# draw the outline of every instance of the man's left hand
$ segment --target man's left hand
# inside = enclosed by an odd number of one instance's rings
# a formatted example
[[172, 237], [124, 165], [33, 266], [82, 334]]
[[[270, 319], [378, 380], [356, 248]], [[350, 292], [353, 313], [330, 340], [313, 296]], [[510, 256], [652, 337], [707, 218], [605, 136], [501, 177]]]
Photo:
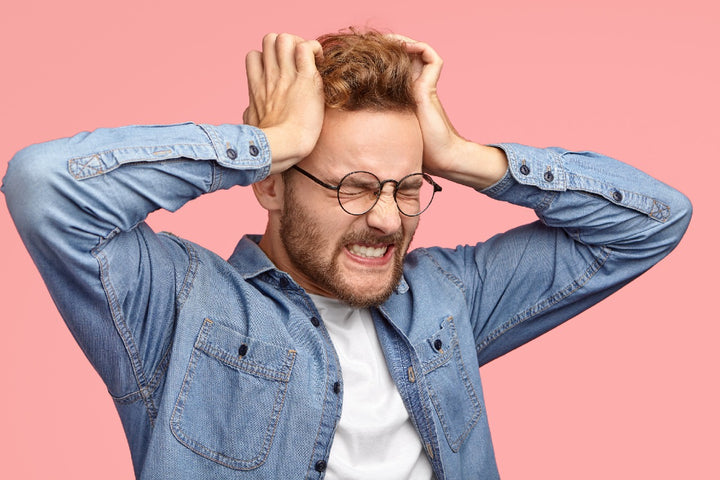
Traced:
[[424, 150], [423, 157], [423, 170], [428, 173], [479, 189], [489, 186], [501, 179], [507, 169], [507, 159], [501, 150], [471, 142], [460, 136], [453, 126], [441, 103], [437, 93], [437, 85], [443, 65], [442, 58], [427, 44], [399, 35], [391, 34], [390, 37], [403, 41], [408, 52], [413, 55], [414, 79], [413, 87], [415, 99], [417, 103], [417, 115], [423, 135]]

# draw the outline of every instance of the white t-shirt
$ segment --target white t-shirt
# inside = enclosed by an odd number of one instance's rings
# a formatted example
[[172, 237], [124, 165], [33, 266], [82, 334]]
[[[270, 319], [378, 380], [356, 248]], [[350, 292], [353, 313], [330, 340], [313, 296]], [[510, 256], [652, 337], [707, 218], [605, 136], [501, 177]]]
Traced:
[[421, 439], [411, 422], [407, 411], [388, 370], [369, 310], [352, 308], [338, 300], [316, 295], [311, 295], [329, 333], [339, 358], [343, 379], [343, 404], [342, 411], [327, 464], [326, 478], [333, 480], [401, 480], [428, 480], [433, 478], [432, 468], [423, 450]]

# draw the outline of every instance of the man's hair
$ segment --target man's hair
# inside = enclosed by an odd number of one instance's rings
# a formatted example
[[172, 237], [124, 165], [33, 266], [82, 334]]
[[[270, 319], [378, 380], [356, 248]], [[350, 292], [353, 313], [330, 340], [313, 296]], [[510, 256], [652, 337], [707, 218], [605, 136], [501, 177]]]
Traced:
[[412, 89], [412, 65], [411, 58], [400, 40], [390, 38], [377, 31], [362, 32], [352, 28], [333, 34], [327, 34], [317, 38], [323, 48], [324, 58], [316, 63], [323, 81], [326, 107], [349, 111], [372, 110], [414, 111], [416, 107]]

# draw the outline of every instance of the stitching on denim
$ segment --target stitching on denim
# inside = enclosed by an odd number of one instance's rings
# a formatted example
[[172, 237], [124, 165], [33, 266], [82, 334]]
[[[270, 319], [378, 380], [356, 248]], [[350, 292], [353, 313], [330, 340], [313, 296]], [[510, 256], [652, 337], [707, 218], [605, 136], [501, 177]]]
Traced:
[[477, 346], [476, 350], [478, 354], [495, 340], [508, 331], [516, 326], [541, 313], [558, 303], [585, 285], [603, 266], [611, 254], [611, 250], [606, 247], [601, 247], [602, 251], [604, 255], [594, 260], [583, 273], [583, 274], [562, 289], [523, 311], [517, 314], [509, 320], [501, 325], [488, 335]]
[[[100, 156], [97, 153], [88, 157], [75, 158], [68, 161], [68, 170], [75, 179], [81, 179], [90, 177], [102, 173], [104, 165], [102, 164]], [[92, 161], [95, 163], [91, 165]]]
[[[262, 466], [267, 459], [270, 448], [274, 440], [288, 387], [288, 382], [276, 382], [279, 386], [276, 391], [270, 421], [266, 429], [262, 447], [257, 455], [249, 460], [238, 459], [210, 449], [186, 435], [180, 424], [184, 413], [185, 404], [196, 369], [203, 352], [201, 345], [206, 343], [214, 322], [209, 319], [205, 319], [195, 344], [171, 418], [170, 423], [172, 433], [178, 441], [197, 454], [219, 464], [235, 470], [251, 470]], [[293, 350], [288, 350], [284, 361], [283, 370], [292, 371], [297, 352]]]
[[209, 139], [212, 147], [215, 153], [217, 159], [219, 160], [221, 154], [217, 147], [219, 145], [222, 143], [214, 127], [210, 125], [206, 124], [201, 124], [200, 127], [205, 132]]
[[122, 313], [116, 293], [109, 278], [108, 261], [103, 252], [96, 247], [91, 253], [96, 259], [100, 268], [100, 276], [102, 287], [106, 294], [115, 326], [120, 336], [131, 363], [136, 383], [139, 388], [139, 392], [143, 400], [151, 426], [154, 426], [154, 421], [157, 415], [157, 410], [152, 400], [148, 395], [146, 388], [147, 383], [138, 350], [131, 333]]
[[[425, 421], [426, 428], [431, 441], [431, 445], [436, 453], [435, 458], [431, 460], [432, 465], [437, 465], [440, 470], [444, 466], [440, 463], [439, 446], [439, 441], [437, 436], [433, 437], [434, 427], [434, 423], [426, 400], [424, 400], [422, 394], [424, 390], [428, 391], [428, 397], [429, 395], [429, 386], [424, 373], [420, 376], [416, 375], [416, 382], [418, 385], [418, 396]], [[422, 384], [423, 390], [419, 389]]]
[[209, 188], [208, 193], [213, 192], [219, 189], [222, 184], [223, 175], [223, 171], [216, 162], [211, 162], [211, 167], [212, 177], [211, 184]]
[[170, 359], [173, 342], [171, 341], [168, 345], [154, 373], [150, 379], [147, 387], [148, 395], [152, 395], [160, 384], [162, 379], [168, 368], [170, 363]]
[[[442, 405], [432, 384], [428, 378], [427, 388], [449, 445], [452, 450], [456, 453], [479, 420], [482, 415], [482, 408], [473, 385], [468, 376], [462, 357], [456, 328], [452, 316], [446, 318], [450, 329], [452, 341], [446, 359], [439, 365], [434, 365], [435, 359], [425, 363], [433, 367], [425, 371], [423, 363], [423, 374], [426, 375], [435, 370], [440, 366], [449, 363], [450, 359], [454, 358], [454, 369], [461, 377], [467, 396], [473, 407], [473, 416], [464, 427], [462, 433], [455, 439], [451, 439], [451, 433], [450, 426], [445, 417]], [[452, 363], [449, 368], [453, 368]]]
[[[606, 190], [599, 192], [590, 191], [574, 188], [569, 190], [574, 192], [598, 195], [614, 204], [642, 213], [649, 216], [654, 219], [663, 223], [669, 218], [670, 211], [670, 207], [666, 204], [648, 195], [631, 190], [621, 189], [622, 191], [644, 199], [652, 201], [652, 205], [648, 211], [639, 207], [639, 206], [614, 202], [605, 194]], [[596, 179], [579, 174], [572, 173], [572, 175], [590, 184], [597, 184], [606, 185]], [[612, 186], [610, 190], [619, 190]]]
[[[427, 435], [431, 441], [431, 445], [438, 454], [430, 461], [433, 466], [437, 465], [439, 470], [442, 470], [442, 466], [439, 462], [439, 445], [436, 436], [433, 437], [435, 423], [433, 422], [431, 414], [427, 404], [427, 400], [423, 396], [423, 392], [427, 390], [425, 374], [421, 366], [422, 363], [419, 358], [417, 363], [412, 362], [415, 350], [412, 346], [408, 349], [401, 341], [401, 337], [397, 335], [389, 337], [389, 340], [395, 345], [394, 350], [400, 353], [404, 348], [409, 350], [409, 362], [415, 373], [416, 395], [419, 402], [422, 413], [422, 418]], [[405, 381], [395, 382], [398, 390], [404, 392], [403, 401], [403, 403], [407, 397], [410, 407], [416, 406], [412, 400], [412, 395]], [[387, 323], [390, 324], [389, 316], [382, 305], [375, 308], [384, 318]], [[408, 412], [411, 417], [416, 417], [413, 408], [408, 408]], [[407, 374], [404, 368], [399, 374], [400, 378]], [[418, 431], [422, 430], [418, 426]]]
[[431, 255], [427, 249], [423, 248], [419, 248], [413, 251], [419, 254], [425, 255], [441, 273], [457, 287], [463, 294], [467, 299], [466, 291], [465, 287], [463, 283], [457, 276], [450, 272], [446, 271], [436, 259]]
[[[109, 149], [101, 151], [88, 155], [73, 157], [69, 160], [81, 160], [89, 157], [100, 156], [119, 151], [149, 149], [155, 149], [166, 148], [174, 152], [175, 147], [207, 147], [207, 145], [202, 143], [176, 143], [178, 144], [156, 145], [139, 145], [127, 146], [120, 148]], [[167, 160], [167, 158], [162, 158], [161, 160]]]
[[[325, 393], [323, 398], [321, 415], [320, 418], [320, 422], [309, 458], [310, 459], [305, 478], [308, 479], [313, 469], [313, 461], [318, 443], [318, 439], [323, 428], [323, 420], [325, 417], [326, 408], [328, 404], [329, 392], [329, 383], [331, 382], [325, 381]], [[327, 342], [323, 341], [324, 363], [326, 367], [325, 374], [325, 378], [329, 378], [330, 375], [329, 370], [330, 365], [327, 354]], [[312, 305], [311, 312], [320, 316], [320, 315], [310, 298], [306, 294], [302, 298], [306, 305], [310, 302]]]
[[653, 199], [653, 205], [650, 212], [647, 214], [651, 217], [663, 223], [664, 223], [670, 218], [671, 208], [667, 205], [657, 201], [658, 200]]
[[[229, 468], [236, 470], [250, 470], [261, 467], [267, 460], [270, 448], [273, 443], [279, 421], [279, 416], [284, 405], [284, 401], [287, 391], [287, 384], [281, 383], [276, 393], [269, 425], [261, 448], [258, 454], [250, 460], [245, 460], [237, 459], [210, 449], [199, 443], [185, 436], [179, 425], [177, 426], [178, 432], [173, 431], [174, 436], [184, 445], [199, 455]], [[290, 367], [294, 362], [294, 353], [291, 358]]]
[[[467, 389], [476, 412], [467, 427], [462, 436], [456, 439], [454, 451], [458, 450], [482, 416], [483, 410], [473, 385], [468, 376], [462, 356], [462, 352], [459, 345], [459, 343], [456, 339], [456, 346], [459, 363], [459, 367], [463, 382]], [[452, 316], [449, 320], [452, 327], [454, 337], [457, 339], [457, 333]]]
[[557, 196], [561, 192], [555, 191], [545, 191], [545, 194], [542, 199], [533, 209], [535, 212], [539, 213], [547, 209], [553, 202]]
[[166, 233], [181, 243], [185, 248], [188, 255], [188, 266], [183, 281], [176, 297], [176, 308], [179, 313], [182, 309], [187, 298], [188, 298], [194, 284], [194, 280], [199, 267], [199, 258], [198, 253], [193, 244], [172, 234]]
[[[233, 361], [232, 357], [220, 349], [215, 347], [210, 344], [203, 342], [195, 347], [208, 355], [216, 359], [224, 364], [237, 370], [243, 371], [252, 375], [262, 377], [281, 382], [289, 382], [289, 372], [285, 371], [276, 371], [254, 362], [248, 359], [244, 359], [240, 362]], [[292, 350], [286, 350], [290, 353], [295, 352]]]
[[161, 145], [130, 146], [106, 150], [83, 156], [70, 158], [68, 161], [68, 171], [75, 179], [80, 180], [85, 179], [111, 171], [121, 165], [138, 161], [153, 162], [168, 160], [171, 158], [156, 158], [144, 153], [138, 152], [138, 156], [141, 160], [137, 159], [129, 160], [115, 160], [114, 164], [110, 166], [104, 164], [101, 157], [121, 151], [144, 150], [152, 149], [157, 151], [159, 149], [167, 149], [161, 152], [175, 152], [178, 147], [189, 147], [194, 148], [208, 146], [200, 143], [185, 143], [183, 144]]
[[423, 369], [425, 373], [429, 373], [439, 368], [449, 362], [452, 356], [452, 351], [456, 344], [455, 339], [452, 340], [454, 341], [450, 344], [450, 348], [447, 348], [443, 354], [438, 355], [433, 359], [423, 363]]
[[125, 405], [134, 403], [142, 398], [141, 392], [139, 390], [120, 396], [116, 396], [109, 392], [111, 397], [116, 404]]

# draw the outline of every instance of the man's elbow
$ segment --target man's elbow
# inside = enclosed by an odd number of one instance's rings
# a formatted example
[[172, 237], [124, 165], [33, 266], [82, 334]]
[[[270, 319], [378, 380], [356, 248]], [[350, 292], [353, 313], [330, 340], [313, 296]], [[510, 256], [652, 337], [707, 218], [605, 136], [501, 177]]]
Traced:
[[24, 148], [15, 154], [10, 161], [0, 189], [5, 196], [8, 209], [17, 227], [21, 232], [36, 225], [42, 224], [52, 213], [53, 209], [59, 208], [57, 193], [62, 191], [63, 176], [64, 172], [59, 168], [55, 152], [46, 144], [36, 144]]
[[669, 203], [670, 209], [670, 214], [663, 229], [663, 235], [666, 239], [666, 254], [673, 250], [677, 246], [687, 230], [692, 216], [693, 208], [691, 201], [686, 195], [678, 191], [674, 191], [673, 197]]

